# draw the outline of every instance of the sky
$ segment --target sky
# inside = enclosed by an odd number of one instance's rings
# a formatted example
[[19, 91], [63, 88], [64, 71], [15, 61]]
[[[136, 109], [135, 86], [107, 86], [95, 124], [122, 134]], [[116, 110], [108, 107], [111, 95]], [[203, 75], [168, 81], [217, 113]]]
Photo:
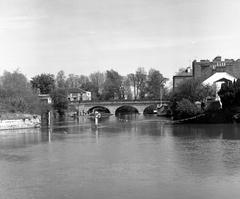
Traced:
[[240, 29], [239, 25], [240, 15], [240, 0], [234, 0], [0, 0], [0, 74], [5, 70], [12, 71], [18, 68], [29, 78], [42, 73], [51, 73], [56, 74], [59, 70], [64, 70], [66, 74], [88, 75], [93, 72], [113, 69], [124, 75], [135, 72], [138, 67], [143, 67], [147, 70], [154, 68], [160, 71], [165, 77], [170, 78], [181, 68], [190, 66], [193, 60], [212, 59], [219, 55], [224, 58], [240, 59]]

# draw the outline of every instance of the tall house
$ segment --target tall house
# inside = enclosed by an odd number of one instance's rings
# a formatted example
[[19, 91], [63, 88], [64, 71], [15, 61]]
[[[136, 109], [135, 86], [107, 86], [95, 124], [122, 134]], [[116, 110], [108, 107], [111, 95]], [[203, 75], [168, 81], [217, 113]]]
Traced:
[[193, 78], [199, 78], [203, 80], [207, 79], [215, 73], [218, 72], [226, 72], [231, 75], [237, 78], [240, 78], [240, 59], [237, 60], [229, 59], [222, 60], [220, 56], [215, 57], [212, 61], [206, 60], [202, 60], [198, 61], [194, 60], [192, 63], [192, 66]]

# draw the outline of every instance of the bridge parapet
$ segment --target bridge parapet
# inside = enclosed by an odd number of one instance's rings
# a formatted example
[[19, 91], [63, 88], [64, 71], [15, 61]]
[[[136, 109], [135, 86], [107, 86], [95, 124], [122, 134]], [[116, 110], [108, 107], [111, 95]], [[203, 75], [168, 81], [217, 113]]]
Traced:
[[70, 104], [73, 105], [74, 105], [79, 112], [79, 113], [84, 112], [86, 113], [87, 112], [95, 107], [103, 107], [109, 110], [111, 112], [109, 113], [115, 114], [117, 109], [123, 106], [130, 106], [137, 109], [139, 113], [143, 113], [146, 108], [152, 105], [166, 104], [170, 103], [168, 101], [164, 100], [165, 101], [155, 100], [144, 100], [138, 101], [140, 100], [134, 101], [129, 101], [125, 100], [127, 101], [93, 101], [75, 102]]
[[127, 101], [87, 101], [75, 102], [71, 103], [74, 104], [91, 105], [133, 105], [131, 104], [140, 105], [147, 105], [164, 103], [168, 104], [170, 102], [166, 100], [159, 101], [161, 100], [152, 100], [136, 101], [129, 101], [125, 100]]

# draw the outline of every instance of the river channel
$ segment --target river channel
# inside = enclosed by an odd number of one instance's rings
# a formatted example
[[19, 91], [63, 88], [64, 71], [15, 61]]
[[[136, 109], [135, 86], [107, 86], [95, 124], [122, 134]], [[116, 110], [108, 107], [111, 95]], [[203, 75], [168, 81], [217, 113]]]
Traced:
[[110, 118], [100, 121], [97, 128], [94, 122], [86, 118], [55, 122], [52, 129], [40, 129], [5, 131], [0, 131], [0, 198], [7, 199], [100, 199], [206, 199], [240, 199], [240, 124], [194, 125], [173, 125], [162, 118], [154, 116], [129, 115], [120, 117], [111, 116]]

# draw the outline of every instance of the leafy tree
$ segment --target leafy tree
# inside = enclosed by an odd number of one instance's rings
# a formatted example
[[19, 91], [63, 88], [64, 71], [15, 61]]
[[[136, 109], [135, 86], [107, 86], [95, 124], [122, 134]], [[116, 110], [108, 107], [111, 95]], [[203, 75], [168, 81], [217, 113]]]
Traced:
[[147, 85], [147, 90], [148, 98], [153, 99], [157, 98], [159, 99], [160, 97], [160, 93], [162, 96], [163, 90], [163, 88], [165, 83], [167, 79], [163, 77], [163, 76], [159, 71], [154, 69], [150, 69], [148, 74]]
[[40, 111], [39, 100], [37, 94], [33, 92], [33, 91], [30, 84], [27, 79], [22, 73], [17, 70], [13, 72], [13, 73], [5, 71], [2, 77], [1, 76], [0, 95], [0, 102], [2, 111], [7, 112], [12, 112], [31, 113], [39, 113]]
[[175, 114], [175, 119], [178, 118], [186, 118], [196, 115], [202, 111], [193, 103], [189, 100], [184, 98], [183, 99], [177, 102], [177, 104]]
[[94, 72], [89, 75], [90, 82], [92, 83], [92, 87], [91, 92], [92, 92], [92, 96], [97, 99], [100, 99], [103, 89], [104, 81], [105, 81], [105, 77], [104, 73], [98, 72]]
[[193, 103], [196, 101], [201, 101], [207, 97], [210, 96], [214, 96], [215, 92], [213, 88], [209, 86], [203, 86], [201, 80], [197, 79], [190, 79], [181, 83], [175, 91], [171, 94], [170, 99], [171, 104], [170, 105], [171, 110], [174, 116], [175, 116], [178, 114], [177, 107], [178, 101], [179, 103], [182, 99], [186, 99], [190, 101], [189, 102]]
[[68, 78], [66, 80], [66, 87], [69, 88], [76, 88], [80, 87], [79, 83], [78, 82], [78, 76], [73, 74], [69, 74]]
[[32, 88], [37, 89], [39, 89], [42, 95], [43, 94], [47, 94], [51, 93], [51, 91], [55, 88], [55, 84], [54, 75], [50, 74], [40, 74], [42, 75], [38, 75], [32, 78], [32, 80], [30, 81], [32, 85]]
[[227, 109], [236, 106], [240, 106], [240, 79], [236, 79], [238, 80], [233, 82], [229, 81], [221, 85], [221, 89], [219, 90], [218, 94], [220, 98], [222, 103], [222, 107], [223, 109]]
[[122, 76], [119, 75], [119, 73], [113, 70], [111, 70], [106, 72], [106, 79], [104, 83], [103, 90], [103, 98], [104, 100], [117, 99], [115, 98], [121, 99], [121, 92], [120, 88], [122, 84]]
[[135, 75], [136, 79], [136, 92], [137, 98], [142, 99], [145, 97], [146, 91], [146, 86], [147, 74], [144, 68], [143, 67], [139, 67], [141, 68], [138, 68]]
[[63, 70], [62, 70], [58, 72], [56, 76], [56, 87], [59, 88], [66, 88], [66, 78], [65, 74]]
[[202, 81], [199, 79], [189, 79], [187, 80], [182, 82], [178, 87], [173, 93], [171, 97], [173, 101], [173, 99], [174, 99], [178, 101], [184, 98], [190, 100], [191, 102], [200, 101], [207, 97], [207, 96], [211, 96], [215, 95], [215, 92], [213, 88], [207, 85], [202, 85]]
[[53, 103], [53, 107], [61, 116], [64, 115], [65, 111], [68, 107], [68, 104], [67, 93], [66, 89], [58, 88], [56, 89], [51, 92], [51, 96]]
[[123, 98], [126, 99], [132, 99], [131, 84], [131, 83], [128, 77], [123, 77], [122, 85], [123, 91]]

